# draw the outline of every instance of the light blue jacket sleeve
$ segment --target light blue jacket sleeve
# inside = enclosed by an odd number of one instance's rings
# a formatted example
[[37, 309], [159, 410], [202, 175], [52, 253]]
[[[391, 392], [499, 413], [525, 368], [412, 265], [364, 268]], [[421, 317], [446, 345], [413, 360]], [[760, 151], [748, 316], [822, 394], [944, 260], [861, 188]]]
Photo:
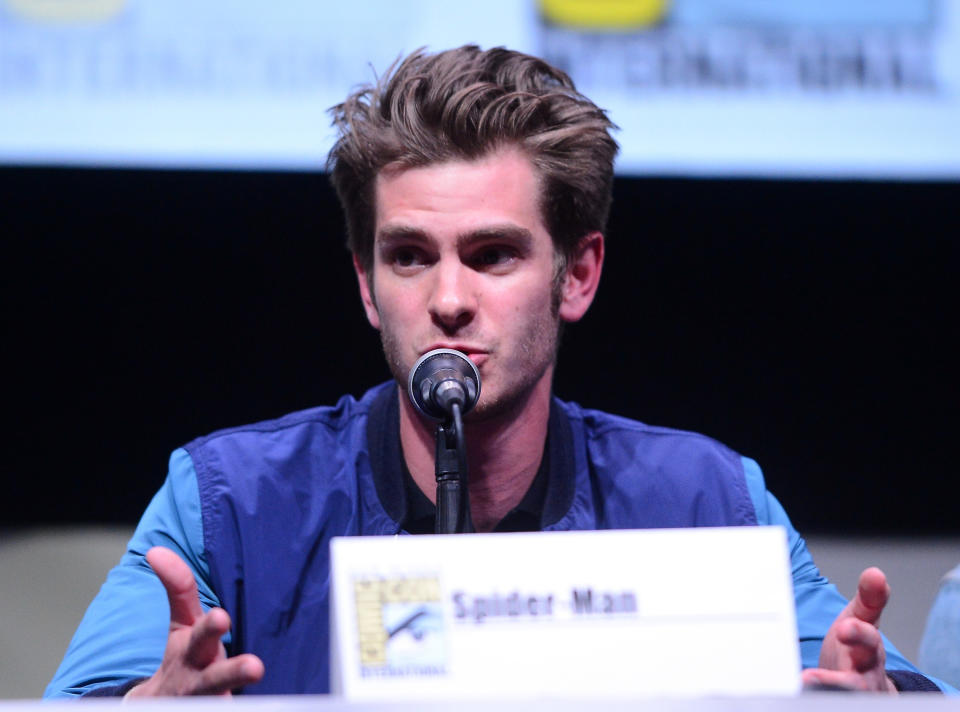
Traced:
[[64, 659], [44, 694], [45, 698], [72, 697], [88, 693], [97, 689], [151, 676], [160, 665], [169, 629], [169, 606], [164, 588], [145, 560], [144, 555], [152, 546], [164, 546], [173, 550], [190, 566], [197, 581], [200, 601], [204, 610], [220, 605], [209, 584], [209, 571], [204, 552], [199, 493], [195, 469], [187, 451], [178, 448], [171, 456], [168, 477], [147, 508], [119, 564], [110, 571], [105, 582], [86, 612], [69, 646]]
[[929, 613], [919, 652], [919, 662], [924, 668], [955, 685], [960, 685], [960, 565], [945, 576], [933, 605]]
[[[784, 509], [772, 494], [767, 491], [761, 469], [756, 462], [748, 458], [743, 458], [743, 465], [749, 491], [760, 525], [778, 525], [784, 527], [787, 533], [795, 598], [801, 659], [804, 668], [817, 667], [821, 644], [831, 624], [847, 604], [847, 600], [818, 570], [804, 540], [792, 525]], [[883, 635], [887, 670], [920, 671]], [[948, 685], [930, 677], [944, 692], [957, 693]]]

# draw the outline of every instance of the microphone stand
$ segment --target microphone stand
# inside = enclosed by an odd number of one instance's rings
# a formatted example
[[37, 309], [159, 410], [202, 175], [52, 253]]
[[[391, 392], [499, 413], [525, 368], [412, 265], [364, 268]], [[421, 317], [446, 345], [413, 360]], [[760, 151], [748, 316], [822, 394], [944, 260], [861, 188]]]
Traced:
[[452, 415], [437, 425], [436, 438], [435, 470], [437, 485], [436, 506], [437, 513], [435, 530], [436, 534], [467, 533], [475, 531], [470, 516], [465, 438], [463, 432], [460, 402], [455, 402], [452, 406]]

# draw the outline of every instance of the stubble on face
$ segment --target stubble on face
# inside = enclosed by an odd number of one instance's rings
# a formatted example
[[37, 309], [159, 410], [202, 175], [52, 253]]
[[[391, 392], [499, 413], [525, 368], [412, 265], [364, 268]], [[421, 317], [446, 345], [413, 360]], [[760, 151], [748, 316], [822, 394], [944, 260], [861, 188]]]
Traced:
[[[489, 363], [491, 368], [496, 370], [499, 382], [483, 388], [483, 377], [486, 364], [480, 368], [481, 378], [481, 397], [475, 407], [466, 417], [467, 422], [486, 422], [520, 411], [535, 387], [555, 362], [559, 340], [560, 322], [554, 305], [560, 303], [552, 294], [550, 316], [531, 320], [523, 339], [519, 342], [512, 362], [504, 363], [496, 350], [492, 353]], [[389, 326], [390, 320], [384, 320], [379, 332], [384, 356], [391, 374], [404, 394], [406, 390], [410, 372], [415, 362], [404, 356], [402, 349], [403, 339]]]

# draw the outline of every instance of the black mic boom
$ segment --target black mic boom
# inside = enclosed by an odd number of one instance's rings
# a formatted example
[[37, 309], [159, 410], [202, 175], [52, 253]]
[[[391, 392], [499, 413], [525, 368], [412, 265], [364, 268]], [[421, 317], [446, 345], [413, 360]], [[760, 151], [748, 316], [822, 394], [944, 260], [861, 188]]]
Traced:
[[477, 402], [480, 392], [480, 376], [475, 364], [464, 353], [451, 349], [440, 348], [430, 351], [420, 357], [411, 370], [408, 379], [408, 391], [411, 401], [422, 414], [437, 420], [443, 420], [453, 416], [453, 405], [459, 404], [461, 414], [466, 414]]

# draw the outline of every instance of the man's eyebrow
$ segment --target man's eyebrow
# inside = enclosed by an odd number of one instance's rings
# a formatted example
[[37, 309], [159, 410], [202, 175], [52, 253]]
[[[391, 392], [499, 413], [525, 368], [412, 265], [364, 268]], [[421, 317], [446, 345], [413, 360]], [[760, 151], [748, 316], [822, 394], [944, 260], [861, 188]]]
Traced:
[[[531, 231], [517, 225], [508, 223], [481, 227], [458, 234], [456, 238], [457, 247], [466, 247], [473, 243], [490, 241], [503, 240], [512, 243], [521, 249], [530, 249], [533, 243], [533, 235]], [[376, 232], [375, 243], [378, 248], [388, 248], [394, 244], [411, 241], [420, 242], [425, 242], [430, 240], [428, 233], [419, 228], [405, 225], [387, 225]]]
[[382, 246], [388, 246], [393, 243], [413, 240], [416, 241], [423, 241], [427, 239], [426, 233], [418, 228], [402, 225], [395, 225], [393, 226], [387, 226], [377, 231], [375, 238], [375, 244]]
[[530, 230], [513, 224], [504, 224], [484, 227], [462, 233], [457, 236], [457, 244], [461, 247], [471, 244], [469, 243], [502, 240], [507, 241], [522, 249], [530, 249], [533, 243], [533, 235]]

